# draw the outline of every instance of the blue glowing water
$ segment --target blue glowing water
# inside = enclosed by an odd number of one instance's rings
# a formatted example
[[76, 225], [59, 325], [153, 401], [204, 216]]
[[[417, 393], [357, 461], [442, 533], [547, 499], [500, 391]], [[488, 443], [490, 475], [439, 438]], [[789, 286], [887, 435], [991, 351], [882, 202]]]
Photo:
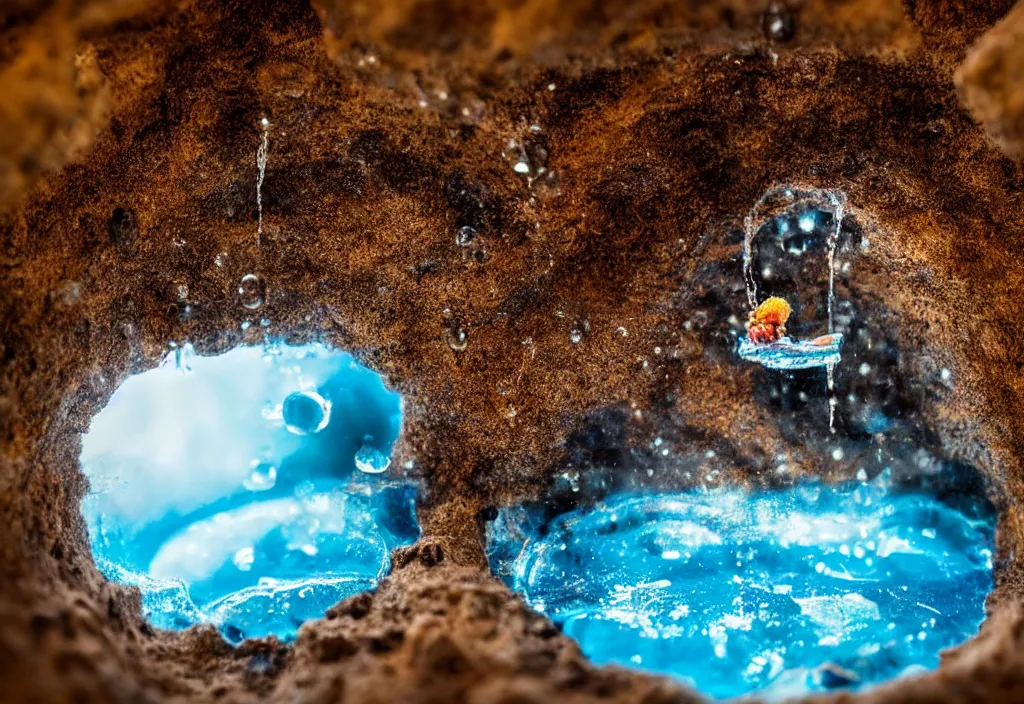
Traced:
[[232, 641], [261, 636], [294, 637], [298, 626], [343, 598], [370, 588], [388, 571], [390, 548], [412, 542], [418, 534], [411, 487], [357, 471], [357, 455], [370, 451], [387, 460], [401, 424], [400, 400], [373, 372], [357, 364], [350, 355], [316, 345], [241, 347], [216, 357], [199, 357], [182, 348], [156, 369], [130, 378], [118, 389], [83, 438], [81, 464], [92, 489], [81, 503], [97, 564], [108, 578], [141, 588], [144, 612], [158, 628], [183, 628], [199, 623], [213, 623]]
[[972, 511], [971, 517], [922, 494], [895, 492], [883, 479], [836, 487], [812, 484], [775, 492], [710, 491], [618, 497], [544, 521], [536, 509], [506, 509], [489, 531], [489, 550], [494, 567], [533, 608], [548, 614], [596, 663], [616, 663], [676, 676], [710, 696], [725, 698], [756, 692], [773, 699], [836, 687], [868, 684], [938, 665], [938, 652], [975, 634], [983, 618], [985, 598], [992, 586], [993, 519], [985, 513]]
[[746, 336], [740, 338], [738, 344], [738, 355], [745, 360], [759, 363], [768, 368], [780, 370], [790, 370], [834, 366], [840, 361], [840, 350], [843, 336], [839, 334], [831, 334], [808, 340], [796, 341], [786, 336], [771, 344], [759, 344], [751, 342]]

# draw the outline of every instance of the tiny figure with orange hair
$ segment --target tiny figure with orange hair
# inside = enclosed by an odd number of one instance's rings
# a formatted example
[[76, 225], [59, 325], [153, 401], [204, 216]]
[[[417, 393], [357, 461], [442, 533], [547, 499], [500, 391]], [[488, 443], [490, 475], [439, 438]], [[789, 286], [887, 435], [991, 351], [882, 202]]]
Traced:
[[762, 345], [775, 343], [786, 335], [786, 324], [792, 312], [792, 308], [785, 299], [777, 297], [770, 297], [761, 303], [750, 315], [747, 323], [748, 337], [752, 343]]

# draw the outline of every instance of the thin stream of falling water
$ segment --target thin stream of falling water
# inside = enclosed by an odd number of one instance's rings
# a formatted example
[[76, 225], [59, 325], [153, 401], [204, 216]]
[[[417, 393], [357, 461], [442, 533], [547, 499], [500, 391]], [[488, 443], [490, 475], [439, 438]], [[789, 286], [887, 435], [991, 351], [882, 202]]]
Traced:
[[757, 308], [757, 288], [752, 269], [752, 244], [757, 231], [757, 226], [755, 222], [755, 214], [768, 198], [775, 193], [774, 189], [765, 193], [750, 210], [744, 221], [743, 269], [744, 279], [749, 306], [752, 310]]
[[[828, 321], [828, 331], [831, 335], [834, 331], [834, 307], [835, 255], [844, 213], [845, 195], [831, 190], [828, 195], [833, 207], [833, 213], [834, 226], [828, 241], [828, 252], [829, 286], [827, 299]], [[829, 432], [835, 434], [834, 420], [837, 403], [834, 388], [834, 362], [826, 366], [828, 392], [829, 420]]]
[[828, 394], [829, 420], [829, 429], [830, 433], [835, 434], [834, 420], [835, 416], [835, 411], [838, 404], [835, 394], [834, 387], [834, 372], [835, 364], [830, 362], [826, 367]]
[[828, 331], [831, 335], [834, 331], [834, 307], [835, 255], [844, 214], [845, 196], [835, 191], [828, 191], [828, 197], [833, 207], [833, 214], [834, 226], [828, 241], [828, 253], [829, 285], [827, 301], [828, 319]]
[[257, 151], [256, 160], [258, 171], [258, 176], [256, 188], [256, 198], [258, 213], [257, 245], [261, 244], [263, 228], [262, 186], [264, 181], [266, 166], [268, 158], [269, 138], [269, 129], [270, 123], [268, 119], [264, 117], [260, 120], [261, 132], [261, 142]]

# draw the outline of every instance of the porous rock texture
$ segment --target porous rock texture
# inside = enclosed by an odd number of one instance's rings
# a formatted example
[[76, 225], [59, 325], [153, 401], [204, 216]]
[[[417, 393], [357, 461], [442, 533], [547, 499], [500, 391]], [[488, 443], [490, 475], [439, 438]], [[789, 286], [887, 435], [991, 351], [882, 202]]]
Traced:
[[977, 117], [1006, 151], [1018, 159], [1024, 158], [1024, 4], [1018, 4], [999, 24], [984, 36], [970, 52], [959, 73], [958, 80], [962, 87], [965, 100]]
[[[736, 234], [749, 207], [770, 187], [790, 183], [844, 190], [851, 207], [846, 229], [871, 243], [841, 290], [905, 356], [885, 390], [926, 430], [918, 441], [959, 467], [970, 467], [1000, 512], [996, 585], [981, 634], [948, 655], [937, 672], [874, 689], [858, 698], [880, 702], [1024, 702], [1024, 614], [1019, 497], [1024, 496], [1024, 354], [1017, 317], [1024, 308], [1024, 176], [1019, 165], [1021, 76], [1020, 8], [985, 35], [1011, 8], [1006, 0], [835, 0], [671, 2], [667, 0], [317, 0], [17, 0], [0, 12], [0, 701], [619, 702], [687, 702], [699, 696], [661, 677], [589, 665], [576, 646], [489, 575], [482, 547], [486, 509], [557, 493], [557, 477], [574, 471], [593, 493], [654, 467], [662, 484], [683, 487], [697, 464], [718, 482], [770, 485], [812, 474], [835, 480], [852, 477], [857, 463], [829, 461], [827, 421], [809, 414], [795, 433], [763, 398], [765, 371], [734, 363], [727, 333], [730, 315], [746, 316]], [[420, 542], [393, 555], [393, 571], [376, 592], [349, 599], [303, 629], [293, 646], [266, 639], [230, 648], [212, 628], [157, 632], [140, 617], [137, 592], [105, 581], [94, 567], [78, 505], [88, 486], [77, 465], [80, 434], [122, 380], [157, 363], [171, 342], [191, 341], [205, 355], [268, 335], [292, 341], [318, 339], [353, 351], [405, 396], [405, 421], [394, 464], [422, 482]], [[256, 159], [264, 117], [269, 121], [262, 236], [257, 238]], [[265, 304], [256, 314], [238, 304], [238, 281], [252, 272], [266, 285]], [[645, 450], [655, 436], [665, 438], [670, 458]], [[466, 248], [454, 238], [467, 225], [478, 233]], [[952, 371], [952, 387], [934, 382], [940, 366]], [[1006, 152], [976, 123], [963, 98]]]

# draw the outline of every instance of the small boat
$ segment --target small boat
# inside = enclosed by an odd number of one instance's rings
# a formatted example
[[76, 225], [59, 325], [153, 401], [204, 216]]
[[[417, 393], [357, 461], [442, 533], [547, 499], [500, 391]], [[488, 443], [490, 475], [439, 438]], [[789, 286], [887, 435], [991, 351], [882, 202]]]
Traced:
[[832, 366], [840, 362], [840, 348], [843, 338], [842, 334], [835, 333], [817, 337], [810, 340], [798, 341], [784, 336], [774, 342], [763, 344], [753, 342], [746, 336], [739, 338], [738, 355], [744, 360], [758, 363], [768, 368], [782, 370], [790, 370]]

